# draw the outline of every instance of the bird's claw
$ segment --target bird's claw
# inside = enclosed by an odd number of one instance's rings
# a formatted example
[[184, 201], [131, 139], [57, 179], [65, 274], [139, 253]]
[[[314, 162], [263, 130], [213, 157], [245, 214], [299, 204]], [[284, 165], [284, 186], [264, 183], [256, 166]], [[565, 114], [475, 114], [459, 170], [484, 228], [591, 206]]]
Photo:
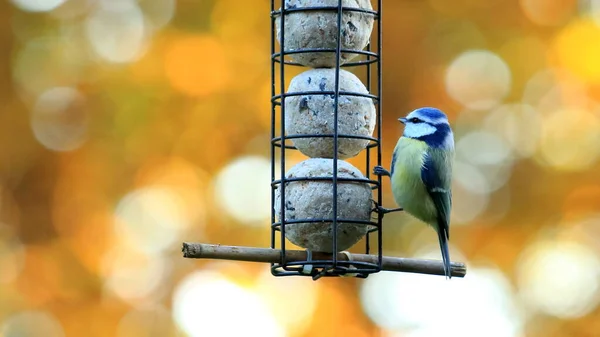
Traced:
[[373, 168], [373, 173], [378, 176], [391, 176], [390, 172], [381, 166], [378, 165]]

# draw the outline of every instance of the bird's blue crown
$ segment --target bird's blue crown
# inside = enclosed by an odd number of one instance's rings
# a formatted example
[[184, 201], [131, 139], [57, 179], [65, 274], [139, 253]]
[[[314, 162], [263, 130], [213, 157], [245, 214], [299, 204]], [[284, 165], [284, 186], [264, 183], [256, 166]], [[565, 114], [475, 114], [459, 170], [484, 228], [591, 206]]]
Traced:
[[435, 108], [429, 107], [423, 107], [412, 112], [416, 115], [418, 115], [424, 117], [427, 119], [432, 120], [445, 120], [447, 123], [447, 116], [440, 110]]
[[439, 148], [448, 148], [454, 146], [453, 136], [452, 131], [449, 125], [447, 117], [441, 110], [430, 107], [426, 107], [417, 109], [408, 114], [406, 118], [399, 119], [406, 125], [403, 136], [409, 138], [417, 139], [423, 141], [432, 147]]

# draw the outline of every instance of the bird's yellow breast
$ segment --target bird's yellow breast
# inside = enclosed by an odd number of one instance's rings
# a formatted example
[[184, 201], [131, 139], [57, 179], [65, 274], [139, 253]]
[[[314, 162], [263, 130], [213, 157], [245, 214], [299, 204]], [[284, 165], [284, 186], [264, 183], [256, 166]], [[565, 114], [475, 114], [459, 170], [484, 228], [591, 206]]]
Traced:
[[395, 150], [396, 159], [393, 168], [393, 173], [391, 181], [392, 186], [392, 190], [396, 203], [406, 211], [417, 218], [431, 225], [436, 225], [437, 212], [434, 204], [421, 179], [421, 170], [423, 166], [427, 149], [427, 145], [424, 141], [403, 137], [398, 140]]

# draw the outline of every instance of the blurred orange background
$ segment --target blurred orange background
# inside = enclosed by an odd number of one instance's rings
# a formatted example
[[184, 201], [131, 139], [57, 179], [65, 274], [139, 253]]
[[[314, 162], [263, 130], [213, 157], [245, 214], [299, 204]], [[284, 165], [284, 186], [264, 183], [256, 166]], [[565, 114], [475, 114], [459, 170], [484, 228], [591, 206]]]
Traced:
[[[269, 247], [270, 187], [269, 141], [270, 127], [270, 6], [266, 0], [11, 0], [0, 2], [0, 336], [388, 336], [600, 336], [600, 33], [600, 0], [471, 0], [383, 1], [383, 165], [389, 166], [392, 149], [402, 130], [396, 119], [419, 106], [436, 106], [448, 113], [455, 132], [456, 150], [451, 245], [452, 260], [466, 262], [469, 270], [465, 279], [382, 272], [364, 280], [348, 279], [273, 278], [266, 264], [187, 260], [180, 255], [181, 241]], [[391, 256], [440, 258], [435, 233], [405, 214], [389, 214], [384, 219], [384, 253]], [[388, 180], [384, 180], [385, 205], [393, 206]]]

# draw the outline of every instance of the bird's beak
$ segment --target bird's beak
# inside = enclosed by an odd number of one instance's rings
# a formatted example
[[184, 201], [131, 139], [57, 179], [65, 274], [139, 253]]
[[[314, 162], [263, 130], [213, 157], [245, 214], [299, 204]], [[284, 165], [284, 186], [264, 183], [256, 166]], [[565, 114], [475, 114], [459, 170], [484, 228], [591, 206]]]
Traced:
[[398, 119], [402, 124], [406, 124], [407, 120], [406, 118], [400, 118]]

